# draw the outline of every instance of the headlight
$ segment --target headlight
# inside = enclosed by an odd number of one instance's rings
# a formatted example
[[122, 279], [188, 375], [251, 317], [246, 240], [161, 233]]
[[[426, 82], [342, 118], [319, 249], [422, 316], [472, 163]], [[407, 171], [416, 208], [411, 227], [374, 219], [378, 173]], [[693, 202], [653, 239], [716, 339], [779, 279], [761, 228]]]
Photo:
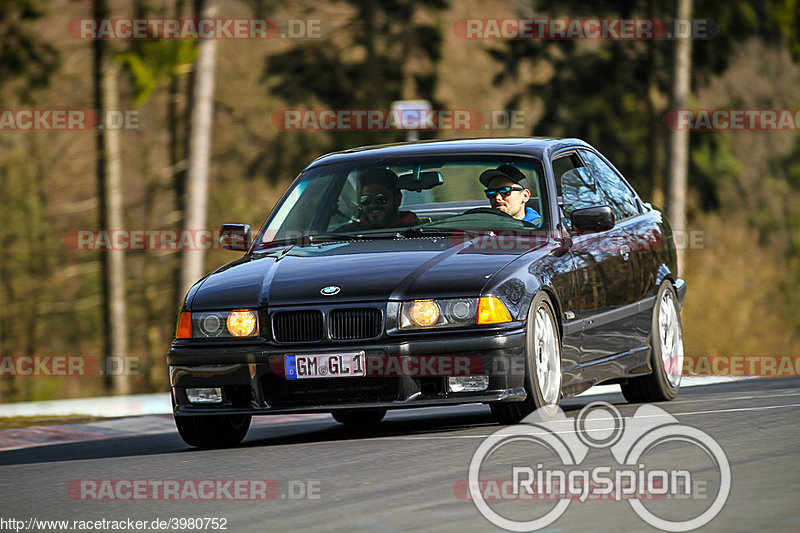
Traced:
[[509, 311], [498, 297], [485, 296], [480, 298], [436, 299], [416, 300], [402, 303], [400, 317], [400, 329], [422, 329], [467, 326], [504, 323], [512, 320]]
[[478, 298], [463, 298], [461, 299], [439, 299], [417, 300], [409, 302], [403, 302], [401, 308], [400, 325], [401, 329], [414, 329], [467, 326], [476, 324]]
[[197, 339], [245, 337], [259, 336], [258, 314], [256, 310], [240, 309], [231, 311], [197, 312], [182, 312], [179, 318], [176, 338], [181, 339]]

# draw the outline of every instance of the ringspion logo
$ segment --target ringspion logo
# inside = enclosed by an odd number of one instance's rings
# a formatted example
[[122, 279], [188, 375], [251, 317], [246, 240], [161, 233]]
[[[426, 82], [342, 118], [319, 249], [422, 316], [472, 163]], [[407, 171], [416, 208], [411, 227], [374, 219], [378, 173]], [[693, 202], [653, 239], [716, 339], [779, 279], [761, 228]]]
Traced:
[[[575, 418], [568, 418], [558, 406], [550, 406], [539, 409], [524, 419], [521, 424], [500, 429], [485, 439], [476, 450], [469, 465], [468, 495], [482, 515], [495, 526], [512, 531], [535, 531], [549, 526], [565, 513], [570, 505], [595, 500], [626, 501], [636, 515], [653, 527], [670, 532], [691, 531], [707, 524], [716, 517], [726, 503], [731, 487], [731, 468], [725, 452], [711, 436], [696, 428], [682, 424], [666, 411], [653, 405], [643, 405], [630, 417], [623, 417], [614, 406], [605, 402], [594, 402], [584, 407]], [[588, 459], [591, 450], [609, 451], [609, 462], [598, 465], [595, 459]], [[463, 480], [454, 484], [454, 495], [459, 498], [465, 493]], [[524, 502], [514, 510], [510, 504], [498, 506], [498, 502]], [[674, 465], [676, 456], [684, 458]], [[535, 459], [525, 465], [525, 458]]]

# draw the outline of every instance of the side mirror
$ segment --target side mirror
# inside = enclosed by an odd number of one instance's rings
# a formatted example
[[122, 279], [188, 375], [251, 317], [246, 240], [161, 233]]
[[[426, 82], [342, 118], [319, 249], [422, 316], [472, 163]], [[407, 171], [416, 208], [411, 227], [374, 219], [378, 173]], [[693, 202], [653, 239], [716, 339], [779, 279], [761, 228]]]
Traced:
[[247, 224], [222, 224], [220, 231], [220, 243], [224, 249], [235, 251], [246, 251], [250, 248], [251, 234], [251, 227]]
[[613, 212], [609, 206], [596, 206], [585, 208], [577, 209], [572, 212], [571, 217], [572, 229], [581, 230], [608, 230], [613, 228], [615, 223]]

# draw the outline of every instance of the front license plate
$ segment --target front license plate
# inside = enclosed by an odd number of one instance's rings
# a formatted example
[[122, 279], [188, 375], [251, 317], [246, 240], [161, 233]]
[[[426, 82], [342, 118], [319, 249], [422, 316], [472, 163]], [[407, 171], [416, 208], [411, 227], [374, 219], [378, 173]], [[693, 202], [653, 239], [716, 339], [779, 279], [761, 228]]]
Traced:
[[287, 379], [327, 378], [334, 377], [361, 377], [366, 375], [365, 355], [363, 351], [340, 354], [319, 354], [285, 355], [285, 375]]

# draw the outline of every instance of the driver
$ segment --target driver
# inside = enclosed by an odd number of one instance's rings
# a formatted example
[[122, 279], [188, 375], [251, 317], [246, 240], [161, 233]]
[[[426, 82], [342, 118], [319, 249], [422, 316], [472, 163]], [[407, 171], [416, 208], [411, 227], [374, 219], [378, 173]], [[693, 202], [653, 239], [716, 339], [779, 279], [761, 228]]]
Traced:
[[361, 209], [361, 217], [356, 221], [342, 226], [337, 230], [346, 231], [351, 231], [412, 226], [419, 223], [417, 216], [412, 212], [399, 210], [402, 199], [402, 193], [397, 187], [397, 175], [388, 169], [378, 168], [366, 169], [362, 174], [360, 180], [361, 189], [359, 197], [359, 202]]
[[504, 164], [494, 169], [485, 170], [478, 179], [486, 188], [484, 192], [489, 200], [492, 207], [520, 220], [531, 223], [537, 227], [541, 226], [542, 218], [537, 211], [530, 207], [526, 206], [526, 202], [530, 199], [531, 195], [527, 179], [520, 170], [508, 164]]

